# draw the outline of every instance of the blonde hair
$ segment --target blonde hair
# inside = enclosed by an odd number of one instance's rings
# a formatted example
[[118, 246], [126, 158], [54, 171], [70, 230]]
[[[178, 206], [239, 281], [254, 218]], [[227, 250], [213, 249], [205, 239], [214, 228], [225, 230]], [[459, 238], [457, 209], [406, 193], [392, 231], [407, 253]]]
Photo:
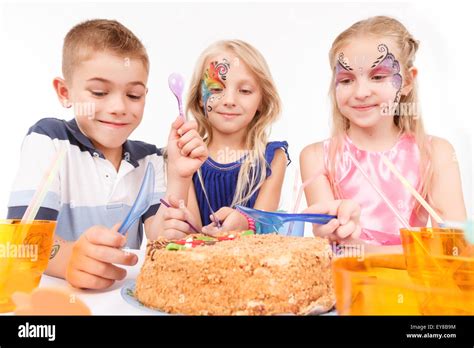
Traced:
[[63, 75], [66, 80], [70, 80], [74, 69], [78, 64], [85, 60], [93, 53], [99, 51], [108, 51], [126, 58], [132, 58], [141, 59], [148, 74], [149, 70], [149, 59], [145, 47], [137, 37], [127, 28], [117, 21], [113, 20], [99, 19], [95, 19], [80, 23], [72, 28], [67, 34], [64, 40], [63, 48], [62, 69]]
[[265, 151], [268, 139], [268, 127], [279, 117], [281, 110], [281, 102], [268, 66], [263, 56], [256, 48], [241, 40], [222, 40], [211, 45], [201, 54], [196, 64], [187, 99], [186, 112], [191, 112], [198, 124], [198, 131], [208, 146], [212, 140], [212, 127], [202, 107], [201, 83], [206, 64], [213, 56], [224, 51], [231, 52], [244, 62], [256, 79], [262, 92], [262, 100], [258, 111], [248, 126], [245, 141], [245, 148], [251, 150], [250, 154], [244, 158], [239, 172], [236, 190], [231, 206], [245, 204], [262, 185], [266, 178], [266, 169], [269, 164], [265, 161]]
[[[408, 70], [412, 67], [419, 44], [402, 24], [394, 18], [383, 16], [376, 16], [357, 22], [337, 36], [333, 43], [329, 53], [330, 64], [333, 75], [330, 87], [330, 96], [332, 103], [332, 138], [329, 150], [328, 178], [336, 198], [343, 198], [335, 179], [336, 175], [336, 158], [342, 149], [343, 137], [350, 126], [350, 122], [340, 111], [336, 103], [335, 88], [336, 55], [342, 47], [350, 43], [351, 39], [358, 36], [371, 35], [390, 37], [398, 47], [400, 54], [397, 58], [403, 70], [401, 72], [404, 76], [408, 76]], [[433, 174], [433, 169], [431, 165], [431, 145], [424, 128], [418, 106], [417, 86], [415, 78], [412, 90], [406, 95], [401, 95], [399, 103], [409, 103], [416, 106], [411, 115], [394, 115], [394, 122], [401, 134], [408, 134], [414, 136], [420, 151], [420, 166], [421, 184], [419, 189], [423, 197], [427, 197], [429, 193], [429, 187]]]

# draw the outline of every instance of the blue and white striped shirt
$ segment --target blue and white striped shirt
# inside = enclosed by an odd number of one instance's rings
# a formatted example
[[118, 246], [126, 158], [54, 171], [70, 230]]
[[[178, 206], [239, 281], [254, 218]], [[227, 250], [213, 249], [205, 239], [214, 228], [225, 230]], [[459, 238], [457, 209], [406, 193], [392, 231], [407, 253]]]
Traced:
[[20, 167], [13, 186], [8, 205], [8, 219], [18, 219], [22, 217], [36, 190], [57, 151], [64, 146], [68, 150], [63, 163], [48, 192], [36, 217], [43, 220], [57, 220], [56, 234], [65, 240], [74, 241], [91, 226], [100, 225], [110, 228], [115, 224], [123, 221], [131, 207], [138, 193], [148, 163], [152, 163], [155, 170], [155, 190], [152, 205], [139, 221], [128, 230], [127, 246], [131, 248], [139, 248], [143, 237], [143, 222], [149, 217], [154, 215], [158, 209], [160, 200], [165, 194], [165, 186], [164, 163], [161, 149], [143, 142], [127, 140], [123, 146], [123, 157], [118, 172], [115, 168], [80, 130], [75, 119], [68, 121], [51, 118], [46, 118], [37, 122], [29, 131], [22, 144]]

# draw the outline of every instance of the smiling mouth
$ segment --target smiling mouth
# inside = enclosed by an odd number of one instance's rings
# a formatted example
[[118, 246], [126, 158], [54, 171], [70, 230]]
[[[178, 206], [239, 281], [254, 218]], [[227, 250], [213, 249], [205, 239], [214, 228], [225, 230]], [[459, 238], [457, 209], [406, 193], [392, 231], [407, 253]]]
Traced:
[[216, 112], [220, 115], [226, 118], [234, 118], [238, 116], [240, 116], [240, 114], [234, 113], [230, 113]]
[[352, 108], [358, 110], [358, 111], [362, 111], [371, 110], [371, 109], [377, 107], [378, 105], [376, 104], [372, 104], [374, 105], [364, 105], [352, 106]]
[[128, 123], [112, 122], [110, 122], [102, 120], [98, 120], [99, 122], [108, 126], [114, 127], [116, 128], [120, 128], [128, 125]]

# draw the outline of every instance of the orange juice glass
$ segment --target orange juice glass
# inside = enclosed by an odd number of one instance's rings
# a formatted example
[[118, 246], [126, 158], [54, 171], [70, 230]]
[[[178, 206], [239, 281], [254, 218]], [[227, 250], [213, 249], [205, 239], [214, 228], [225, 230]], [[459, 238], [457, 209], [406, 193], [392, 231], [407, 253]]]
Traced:
[[11, 295], [17, 291], [29, 293], [38, 286], [42, 275], [46, 268], [49, 260], [53, 241], [54, 232], [56, 225], [56, 221], [46, 221], [36, 220], [29, 224], [21, 224], [19, 220], [0, 220], [0, 312], [9, 312], [14, 310], [14, 305], [11, 300]]
[[450, 284], [443, 285], [424, 283], [411, 276], [407, 270], [405, 258], [403, 254], [376, 254], [367, 256], [362, 260], [347, 257], [334, 259], [333, 270], [334, 286], [336, 294], [336, 307], [339, 314], [344, 315], [474, 315], [474, 293], [469, 286], [469, 275], [465, 274], [455, 287]]

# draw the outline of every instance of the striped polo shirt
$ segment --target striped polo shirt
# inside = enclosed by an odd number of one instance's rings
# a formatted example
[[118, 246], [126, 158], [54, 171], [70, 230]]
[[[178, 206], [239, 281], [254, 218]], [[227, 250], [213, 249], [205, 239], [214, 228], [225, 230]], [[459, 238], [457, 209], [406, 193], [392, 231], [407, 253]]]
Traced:
[[143, 235], [143, 222], [149, 217], [154, 215], [159, 207], [159, 201], [165, 194], [165, 180], [162, 150], [153, 145], [138, 141], [127, 140], [123, 146], [123, 157], [118, 171], [80, 130], [75, 119], [68, 121], [51, 118], [44, 118], [31, 127], [22, 144], [20, 163], [20, 167], [13, 185], [8, 205], [8, 219], [17, 219], [22, 217], [36, 190], [56, 153], [60, 147], [66, 147], [67, 151], [63, 162], [46, 195], [35, 219], [57, 220], [56, 234], [65, 240], [74, 241], [91, 226], [100, 225], [110, 228], [114, 225], [122, 222], [128, 213], [138, 193], [148, 163], [152, 162], [155, 172], [155, 190], [151, 207], [142, 216], [128, 231], [127, 247], [139, 249]]

